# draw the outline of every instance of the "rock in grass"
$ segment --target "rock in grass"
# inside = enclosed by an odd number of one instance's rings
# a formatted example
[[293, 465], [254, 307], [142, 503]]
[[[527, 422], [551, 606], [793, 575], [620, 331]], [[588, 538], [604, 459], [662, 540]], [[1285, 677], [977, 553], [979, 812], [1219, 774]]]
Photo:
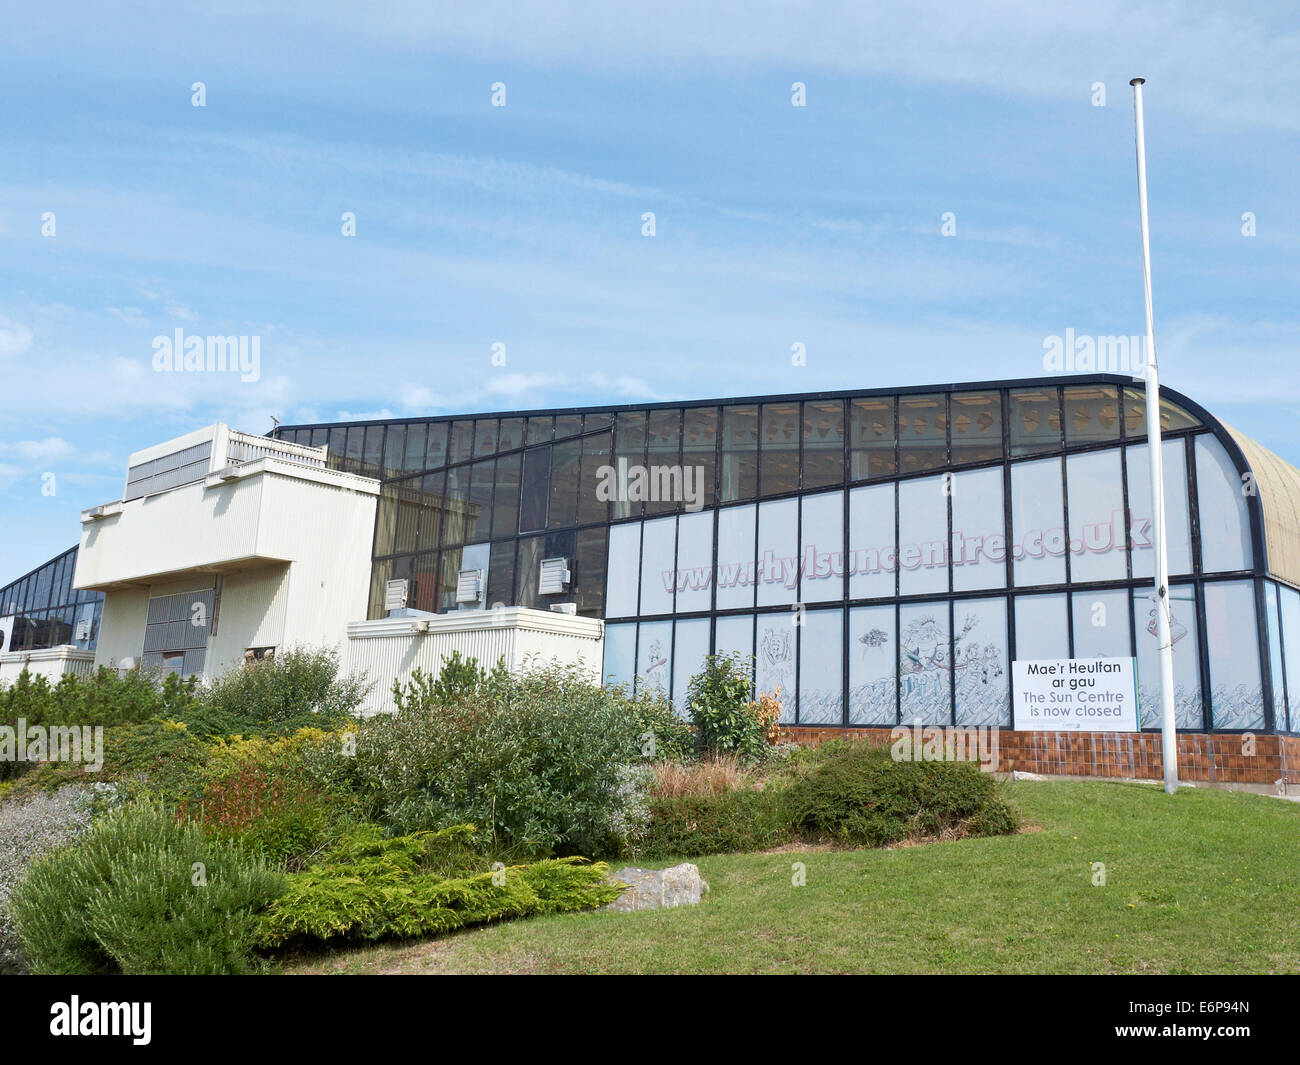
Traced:
[[659, 871], [628, 867], [612, 873], [610, 879], [624, 882], [629, 886], [618, 898], [603, 908], [623, 912], [667, 908], [698, 903], [709, 888], [700, 876], [697, 866], [689, 862]]

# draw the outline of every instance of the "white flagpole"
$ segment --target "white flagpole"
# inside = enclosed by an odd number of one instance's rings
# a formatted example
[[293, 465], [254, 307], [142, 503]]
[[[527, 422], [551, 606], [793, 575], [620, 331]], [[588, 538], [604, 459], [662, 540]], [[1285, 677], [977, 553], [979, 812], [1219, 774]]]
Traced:
[[1146, 329], [1145, 375], [1147, 432], [1149, 449], [1155, 559], [1154, 591], [1159, 651], [1162, 751], [1165, 792], [1172, 795], [1178, 788], [1178, 769], [1168, 571], [1158, 372], [1154, 337], [1142, 93], [1143, 77], [1130, 80], [1134, 90], [1137, 167]]

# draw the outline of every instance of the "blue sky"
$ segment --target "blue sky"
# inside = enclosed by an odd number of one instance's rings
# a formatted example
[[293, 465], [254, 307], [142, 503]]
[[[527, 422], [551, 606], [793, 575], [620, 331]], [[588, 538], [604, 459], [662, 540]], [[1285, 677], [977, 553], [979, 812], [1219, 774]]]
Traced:
[[[1042, 4], [596, 4], [536, 3], [305, 5], [138, 3], [107, 18], [99, 4], [51, 4], [8, 14], [0, 53], [0, 585], [76, 542], [80, 509], [119, 497], [128, 453], [219, 419], [250, 432], [299, 421], [867, 387], [1040, 375], [1045, 336], [1142, 332], [1130, 76], [1145, 74], [1157, 341], [1163, 380], [1297, 464], [1300, 233], [1295, 200], [1300, 141], [1300, 20], [1285, 6], [1095, 3], [1053, 10]], [[260, 336], [261, 378], [153, 372], [153, 337], [185, 333]], [[356, 214], [356, 237], [341, 236], [341, 214]], [[807, 107], [791, 106], [793, 82], [805, 83]], [[806, 345], [807, 365], [791, 366], [791, 344]], [[956, 236], [941, 236], [943, 212], [956, 214]], [[206, 85], [206, 107], [190, 104], [195, 81]], [[506, 107], [491, 106], [495, 82], [506, 84]], [[506, 344], [506, 366], [490, 364], [494, 343]], [[655, 213], [655, 237], [642, 236], [643, 213]], [[1256, 215], [1256, 236], [1241, 234], [1246, 211]], [[1093, 106], [1094, 83], [1105, 83], [1106, 107]]]

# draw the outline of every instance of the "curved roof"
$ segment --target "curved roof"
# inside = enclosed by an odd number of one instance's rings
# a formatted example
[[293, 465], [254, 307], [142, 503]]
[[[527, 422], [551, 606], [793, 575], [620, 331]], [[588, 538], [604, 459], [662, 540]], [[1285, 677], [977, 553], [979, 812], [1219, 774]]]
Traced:
[[1272, 574], [1296, 585], [1300, 585], [1300, 470], [1231, 426], [1219, 421], [1241, 450], [1253, 475], [1261, 509], [1268, 570]]

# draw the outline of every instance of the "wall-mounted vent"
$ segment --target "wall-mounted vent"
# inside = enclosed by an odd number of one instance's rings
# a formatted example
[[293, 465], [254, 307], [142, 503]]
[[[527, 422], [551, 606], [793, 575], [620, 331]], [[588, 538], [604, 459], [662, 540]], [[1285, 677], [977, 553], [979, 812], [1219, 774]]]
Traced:
[[405, 579], [387, 580], [385, 587], [385, 599], [384, 608], [386, 612], [404, 609], [408, 603], [409, 580]]
[[539, 595], [554, 595], [563, 593], [568, 587], [571, 577], [566, 558], [546, 558], [541, 561], [539, 576]]
[[481, 569], [465, 569], [459, 571], [456, 588], [456, 604], [473, 604], [481, 601], [483, 592], [483, 580], [484, 574]]

